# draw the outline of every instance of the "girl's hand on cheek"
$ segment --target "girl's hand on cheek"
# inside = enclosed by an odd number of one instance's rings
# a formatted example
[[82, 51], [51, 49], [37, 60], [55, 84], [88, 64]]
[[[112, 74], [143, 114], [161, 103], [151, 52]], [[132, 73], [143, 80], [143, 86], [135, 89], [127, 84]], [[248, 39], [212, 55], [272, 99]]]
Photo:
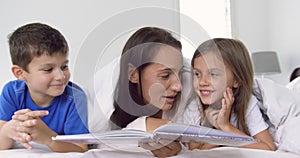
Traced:
[[[204, 111], [205, 113], [205, 117], [206, 117], [205, 119], [213, 126], [217, 128], [218, 128], [218, 122], [217, 124], [218, 117], [220, 110], [214, 109], [209, 107]], [[204, 126], [208, 126], [209, 127], [208, 125], [204, 125]]]
[[229, 119], [230, 121], [230, 117], [233, 101], [234, 103], [234, 98], [233, 94], [232, 89], [228, 87], [224, 93], [224, 98], [222, 100], [222, 107], [218, 116], [217, 123], [219, 128], [223, 129], [224, 128], [231, 125]]

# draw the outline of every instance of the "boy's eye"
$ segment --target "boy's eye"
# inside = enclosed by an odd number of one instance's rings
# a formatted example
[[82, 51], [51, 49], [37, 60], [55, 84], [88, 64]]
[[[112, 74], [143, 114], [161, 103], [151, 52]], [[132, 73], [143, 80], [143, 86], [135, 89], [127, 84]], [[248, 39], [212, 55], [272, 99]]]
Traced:
[[54, 69], [52, 68], [47, 68], [43, 69], [43, 71], [50, 72]]
[[68, 69], [68, 65], [65, 65], [60, 68], [63, 70], [64, 70]]

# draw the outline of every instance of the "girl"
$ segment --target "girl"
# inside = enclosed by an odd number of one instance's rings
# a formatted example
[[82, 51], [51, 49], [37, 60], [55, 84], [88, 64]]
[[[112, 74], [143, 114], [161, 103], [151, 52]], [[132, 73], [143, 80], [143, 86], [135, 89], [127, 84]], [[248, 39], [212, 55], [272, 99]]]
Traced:
[[[201, 125], [209, 126], [228, 132], [245, 135], [249, 135], [259, 140], [260, 142], [244, 146], [242, 147], [249, 148], [271, 150], [275, 150], [275, 146], [272, 138], [268, 130], [268, 126], [263, 119], [262, 115], [257, 104], [258, 102], [252, 94], [253, 78], [253, 70], [251, 60], [248, 51], [242, 42], [232, 39], [216, 38], [202, 43], [195, 52], [191, 64], [193, 68], [194, 84], [194, 88], [200, 100], [202, 107], [200, 107], [200, 116], [202, 116], [199, 121]], [[197, 143], [190, 143], [190, 149], [207, 149], [216, 147], [216, 145]]]

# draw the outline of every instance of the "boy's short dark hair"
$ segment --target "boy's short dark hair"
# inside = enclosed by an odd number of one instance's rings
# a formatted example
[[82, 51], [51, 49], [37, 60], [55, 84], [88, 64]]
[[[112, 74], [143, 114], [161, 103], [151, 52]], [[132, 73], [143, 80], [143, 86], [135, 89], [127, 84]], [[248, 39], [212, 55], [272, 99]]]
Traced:
[[20, 27], [11, 34], [9, 38], [9, 44], [11, 59], [13, 64], [19, 66], [26, 71], [28, 71], [27, 68], [28, 64], [32, 61], [33, 57], [38, 57], [45, 54], [51, 56], [54, 54], [58, 53], [62, 55], [68, 55], [68, 45], [63, 35], [57, 30], [45, 24], [39, 23], [31, 23]]

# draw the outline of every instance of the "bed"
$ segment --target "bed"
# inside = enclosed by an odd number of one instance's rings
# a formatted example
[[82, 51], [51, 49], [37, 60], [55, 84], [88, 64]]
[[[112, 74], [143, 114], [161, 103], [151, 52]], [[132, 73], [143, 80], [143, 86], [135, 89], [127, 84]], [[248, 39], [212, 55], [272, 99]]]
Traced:
[[[116, 150], [111, 148], [93, 149], [83, 153], [72, 152], [68, 153], [61, 153], [51, 152], [48, 148], [36, 144], [32, 146], [34, 147], [31, 151], [23, 148], [19, 148], [17, 149], [0, 151], [0, 157], [3, 158], [21, 158], [19, 157], [26, 158], [84, 158], [113, 157], [138, 157], [136, 158], [143, 157], [153, 157], [149, 151], [145, 151], [139, 150], [135, 152], [133, 150], [129, 151]], [[276, 151], [269, 151], [252, 149], [248, 149], [229, 147], [220, 147], [222, 148], [217, 148], [209, 150], [195, 150], [191, 151], [187, 150], [184, 150], [177, 155], [173, 158], [192, 157], [203, 157], [207, 158], [222, 157], [230, 157], [230, 158], [234, 157], [253, 158], [253, 157], [258, 158], [264, 158], [268, 157], [277, 158], [300, 158], [300, 155], [294, 154], [290, 152]]]
[[[290, 90], [293, 88], [275, 84], [273, 81], [265, 79], [255, 79], [254, 90], [260, 95], [256, 96], [262, 100], [261, 110], [269, 117], [275, 131], [273, 137], [277, 144], [278, 150], [276, 151], [270, 151], [253, 149], [249, 149], [230, 147], [223, 147], [207, 150], [195, 150], [191, 151], [184, 149], [175, 157], [223, 157], [264, 158], [268, 157], [273, 158], [300, 158], [300, 125], [299, 127], [300, 119], [300, 92], [295, 90]], [[84, 153], [71, 152], [69, 153], [58, 153], [50, 151], [46, 146], [33, 143], [33, 150], [28, 150], [17, 144], [14, 149], [0, 151], [0, 158], [16, 158], [20, 157], [25, 158], [77, 158], [90, 157], [88, 158], [105, 157], [152, 157], [151, 152], [142, 149], [138, 147], [130, 147], [130, 150], [122, 150], [114, 148], [105, 147], [100, 149], [92, 149]]]

